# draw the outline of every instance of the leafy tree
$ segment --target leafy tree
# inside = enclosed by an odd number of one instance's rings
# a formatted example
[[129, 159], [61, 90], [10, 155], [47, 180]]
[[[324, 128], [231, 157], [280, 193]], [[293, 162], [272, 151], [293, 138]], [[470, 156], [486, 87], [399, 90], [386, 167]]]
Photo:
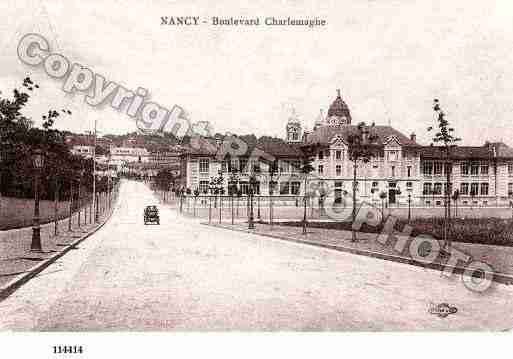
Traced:
[[306, 154], [302, 159], [300, 170], [301, 176], [303, 177], [304, 185], [304, 195], [303, 202], [304, 206], [303, 221], [303, 234], [307, 235], [307, 202], [308, 190], [307, 192], [308, 185], [308, 181], [310, 174], [314, 169], [312, 164], [314, 159], [311, 155]]
[[60, 111], [52, 109], [42, 116], [42, 128], [33, 127], [33, 121], [24, 116], [22, 111], [28, 104], [35, 91], [40, 86], [27, 77], [22, 80], [21, 89], [14, 89], [12, 98], [0, 97], [0, 144], [3, 155], [3, 169], [1, 173], [2, 190], [11, 196], [30, 197], [33, 191], [32, 187], [33, 169], [31, 155], [35, 149], [42, 149], [46, 156], [45, 166], [42, 171], [41, 198], [46, 199], [54, 195], [56, 181], [64, 182], [63, 192], [67, 192], [70, 184], [63, 180], [75, 174], [68, 171], [73, 168], [73, 161], [77, 160], [70, 152], [64, 141], [64, 133], [52, 128], [59, 115], [72, 115], [71, 111], [64, 109]]
[[[454, 135], [454, 129], [447, 120], [445, 112], [442, 110], [438, 99], [434, 99], [433, 105], [433, 109], [435, 113], [437, 126], [437, 131], [433, 136], [431, 145], [438, 144], [438, 147], [444, 155], [445, 160], [444, 162], [446, 177], [446, 190], [444, 194], [445, 201], [444, 226], [444, 241], [448, 250], [450, 250], [451, 244], [448, 234], [451, 223], [451, 202], [452, 184], [451, 180], [452, 170], [452, 157], [453, 150], [461, 139]], [[431, 126], [427, 128], [428, 132], [435, 131], [433, 127]]]
[[[356, 132], [348, 136], [348, 150], [349, 160], [353, 162], [353, 175], [352, 198], [353, 202], [352, 207], [352, 222], [356, 222], [356, 207], [357, 177], [358, 169], [360, 164], [369, 162], [371, 158], [377, 155], [377, 147], [375, 143], [378, 138], [379, 137], [371, 132], [375, 124], [373, 122], [369, 127], [364, 122], [360, 122], [356, 127]], [[352, 241], [356, 241], [356, 234], [354, 230], [352, 230]]]

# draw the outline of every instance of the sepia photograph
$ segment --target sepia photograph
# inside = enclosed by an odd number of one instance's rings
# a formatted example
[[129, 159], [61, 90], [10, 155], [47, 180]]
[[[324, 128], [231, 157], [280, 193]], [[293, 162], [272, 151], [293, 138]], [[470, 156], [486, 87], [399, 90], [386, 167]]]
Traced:
[[[93, 350], [124, 341], [127, 358], [141, 340], [173, 341], [205, 351], [196, 357], [211, 356], [207, 345], [226, 333], [252, 346], [249, 334], [265, 337], [279, 347], [281, 334], [289, 347], [306, 344], [311, 337], [322, 342], [334, 333], [349, 342], [352, 334], [363, 348], [383, 331], [393, 338], [398, 333], [503, 333], [513, 328], [513, 88], [513, 6], [506, 1], [352, 0], [208, 1], [193, 0], [2, 0], [0, 30], [0, 342], [33, 337], [41, 357], [103, 358]], [[186, 334], [205, 335], [205, 341], [181, 337]], [[85, 342], [98, 334], [99, 341]]]

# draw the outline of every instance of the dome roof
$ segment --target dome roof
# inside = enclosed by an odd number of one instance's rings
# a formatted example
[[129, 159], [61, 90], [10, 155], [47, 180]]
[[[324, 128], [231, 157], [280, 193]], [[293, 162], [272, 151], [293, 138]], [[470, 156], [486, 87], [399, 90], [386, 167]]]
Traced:
[[339, 117], [345, 117], [350, 121], [351, 117], [349, 109], [346, 103], [342, 100], [340, 92], [340, 90], [337, 90], [337, 97], [333, 102], [329, 108], [328, 113], [328, 117], [336, 116]]

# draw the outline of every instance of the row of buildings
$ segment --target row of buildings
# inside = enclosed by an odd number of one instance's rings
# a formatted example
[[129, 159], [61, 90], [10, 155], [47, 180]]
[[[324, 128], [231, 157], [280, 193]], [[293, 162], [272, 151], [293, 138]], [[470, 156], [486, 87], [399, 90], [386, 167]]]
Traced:
[[[348, 157], [348, 138], [358, 130], [352, 122], [350, 110], [338, 91], [336, 98], [331, 104], [326, 116], [321, 112], [311, 131], [304, 131], [295, 113], [289, 118], [285, 127], [285, 139], [263, 137], [248, 142], [248, 151], [243, 155], [219, 158], [220, 140], [215, 138], [203, 138], [199, 144], [184, 146], [181, 156], [181, 183], [183, 187], [207, 192], [212, 178], [223, 176], [223, 185], [228, 192], [231, 174], [235, 168], [237, 175], [237, 184], [244, 194], [248, 192], [250, 173], [255, 172], [257, 180], [257, 192], [264, 195], [302, 195], [305, 190], [299, 170], [302, 159], [306, 153], [314, 156], [312, 182], [329, 189], [328, 196], [336, 199], [352, 194], [353, 178], [353, 164]], [[391, 126], [376, 125], [369, 129], [375, 141], [376, 155], [367, 163], [358, 164], [357, 195], [359, 200], [380, 204], [384, 192], [388, 203], [400, 205], [409, 203], [422, 206], [443, 206], [444, 191], [447, 185], [445, 155], [438, 147], [421, 145], [417, 142], [415, 134], [407, 136]], [[459, 191], [459, 204], [465, 206], [508, 206], [513, 195], [513, 149], [501, 142], [487, 142], [480, 146], [458, 146], [453, 150], [451, 176], [452, 188]], [[264, 168], [262, 152], [274, 159], [273, 165], [278, 171], [272, 176]]]
[[[148, 148], [134, 138], [129, 138], [122, 143], [117, 144], [108, 138], [102, 137], [96, 139], [96, 162], [107, 165], [113, 170], [119, 173], [130, 173], [150, 176], [155, 175], [158, 170], [166, 169], [171, 171], [175, 176], [179, 176], [180, 172], [180, 162], [181, 146], [177, 145], [173, 146], [161, 146]], [[92, 158], [94, 154], [94, 138], [89, 135], [70, 135], [65, 139], [72, 153], [87, 158]]]

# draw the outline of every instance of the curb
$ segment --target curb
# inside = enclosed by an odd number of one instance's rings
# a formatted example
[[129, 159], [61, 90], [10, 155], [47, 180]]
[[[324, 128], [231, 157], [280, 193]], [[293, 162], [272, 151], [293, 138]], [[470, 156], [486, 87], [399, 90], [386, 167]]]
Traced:
[[67, 246], [61, 251], [57, 253], [53, 256], [45, 260], [34, 267], [28, 270], [28, 272], [17, 276], [5, 285], [0, 288], [0, 302], [7, 298], [19, 288], [40, 273], [45, 269], [62, 257], [69, 251], [102, 228], [110, 219], [115, 209], [113, 205], [114, 208], [101, 224], [100, 224], [90, 232], [85, 234]]
[[[469, 275], [464, 267], [444, 265], [437, 263], [426, 263], [415, 260], [411, 258], [370, 251], [342, 246], [320, 243], [307, 240], [303, 240], [279, 235], [267, 234], [259, 233], [254, 231], [243, 229], [232, 228], [221, 226], [215, 224], [201, 223], [203, 225], [232, 231], [273, 238], [302, 244], [315, 246], [342, 252], [359, 255], [411, 265], [433, 270], [442, 271], [447, 268], [452, 270], [452, 273], [464, 275]], [[485, 272], [485, 276], [490, 275], [493, 282], [510, 285], [513, 284], [513, 276], [507, 274], [495, 272]]]

